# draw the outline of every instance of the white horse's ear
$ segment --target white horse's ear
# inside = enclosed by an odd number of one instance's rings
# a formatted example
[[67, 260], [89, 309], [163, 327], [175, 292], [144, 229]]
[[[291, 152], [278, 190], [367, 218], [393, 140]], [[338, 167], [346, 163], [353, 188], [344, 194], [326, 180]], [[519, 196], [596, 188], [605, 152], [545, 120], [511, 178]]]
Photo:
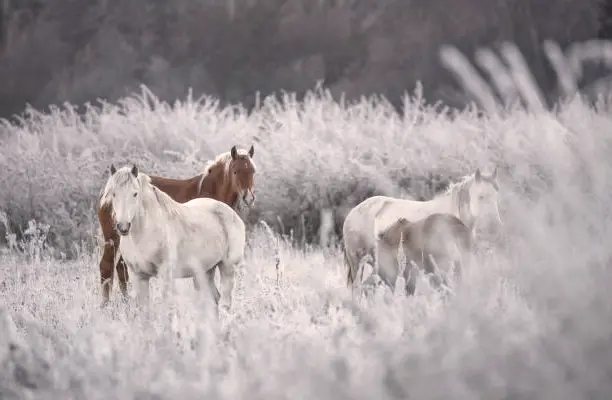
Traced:
[[110, 170], [111, 176], [115, 174], [116, 172], [116, 168], [113, 163], [112, 165], [111, 163]]
[[131, 170], [131, 172], [134, 176], [135, 177], [139, 176], [138, 175], [138, 167], [134, 164]]
[[254, 154], [254, 147], [252, 144], [248, 152], [249, 157], [251, 157], [252, 158]]
[[480, 181], [482, 176], [481, 173], [480, 168], [477, 168], [474, 176], [476, 181]]

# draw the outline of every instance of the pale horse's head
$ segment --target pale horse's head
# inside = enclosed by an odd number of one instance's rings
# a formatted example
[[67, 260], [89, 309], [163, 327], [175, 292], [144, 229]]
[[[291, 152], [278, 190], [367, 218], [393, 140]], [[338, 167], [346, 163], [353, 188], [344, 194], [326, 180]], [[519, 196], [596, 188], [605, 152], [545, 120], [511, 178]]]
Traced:
[[488, 227], [493, 227], [497, 230], [503, 226], [499, 211], [499, 185], [497, 177], [497, 166], [491, 175], [484, 175], [479, 168], [475, 171], [471, 185], [469, 187], [469, 194], [470, 212], [478, 225], [483, 224]]
[[104, 193], [104, 201], [112, 203], [115, 228], [119, 235], [125, 236], [129, 233], [134, 218], [141, 205], [140, 200], [142, 188], [139, 178], [139, 172], [136, 165], [123, 167], [117, 170], [112, 164], [110, 170], [111, 175], [106, 185]]

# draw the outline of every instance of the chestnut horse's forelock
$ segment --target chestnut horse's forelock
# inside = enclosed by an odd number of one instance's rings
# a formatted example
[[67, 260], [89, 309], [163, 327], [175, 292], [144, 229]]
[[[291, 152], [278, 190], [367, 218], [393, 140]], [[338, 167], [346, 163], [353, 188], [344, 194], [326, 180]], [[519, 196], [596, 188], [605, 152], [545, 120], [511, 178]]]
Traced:
[[[234, 145], [231, 151], [219, 154], [215, 159], [207, 162], [205, 166], [201, 177], [198, 183], [198, 194], [207, 191], [205, 182], [210, 178], [218, 185], [216, 190], [221, 191], [222, 195], [230, 197], [235, 196], [241, 198], [245, 201], [247, 193], [252, 192], [252, 188], [254, 180], [253, 175], [257, 168], [252, 158], [253, 151], [253, 147], [247, 151], [243, 149], [236, 149]], [[249, 170], [251, 176], [247, 176], [248, 181], [248, 188], [242, 188], [231, 171], [236, 162], [247, 162], [250, 166]], [[233, 151], [235, 151], [235, 155], [231, 156]]]
[[[204, 167], [202, 175], [198, 184], [198, 191], [201, 191], [203, 183], [206, 177], [219, 167], [222, 166], [223, 176], [225, 182], [231, 182], [232, 178], [230, 175], [230, 169], [233, 159], [230, 151], [219, 154], [214, 160], [208, 160]], [[237, 150], [238, 160], [248, 160], [254, 173], [257, 169], [255, 162], [249, 155], [248, 150], [241, 149]]]

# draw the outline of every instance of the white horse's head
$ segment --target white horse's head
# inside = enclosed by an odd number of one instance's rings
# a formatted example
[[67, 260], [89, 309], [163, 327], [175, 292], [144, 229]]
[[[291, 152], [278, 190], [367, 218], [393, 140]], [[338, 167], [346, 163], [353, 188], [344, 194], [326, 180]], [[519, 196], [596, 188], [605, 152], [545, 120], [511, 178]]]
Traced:
[[136, 216], [140, 206], [140, 201], [142, 186], [139, 176], [139, 172], [136, 165], [123, 167], [118, 170], [112, 164], [110, 168], [111, 175], [106, 184], [101, 201], [104, 204], [112, 203], [115, 226], [116, 231], [123, 236], [127, 235], [130, 231], [134, 217]]
[[472, 181], [468, 188], [469, 198], [469, 204], [470, 212], [475, 221], [481, 221], [488, 224], [493, 223], [498, 228], [503, 225], [499, 211], [499, 184], [497, 178], [497, 166], [491, 175], [485, 175], [477, 168], [474, 174]]

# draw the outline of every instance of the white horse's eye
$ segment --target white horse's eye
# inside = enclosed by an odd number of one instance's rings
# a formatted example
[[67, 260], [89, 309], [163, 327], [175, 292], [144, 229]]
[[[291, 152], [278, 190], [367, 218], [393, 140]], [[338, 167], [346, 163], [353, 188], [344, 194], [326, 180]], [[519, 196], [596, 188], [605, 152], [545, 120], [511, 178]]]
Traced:
[[138, 193], [136, 191], [133, 195], [133, 197], [136, 197]]

